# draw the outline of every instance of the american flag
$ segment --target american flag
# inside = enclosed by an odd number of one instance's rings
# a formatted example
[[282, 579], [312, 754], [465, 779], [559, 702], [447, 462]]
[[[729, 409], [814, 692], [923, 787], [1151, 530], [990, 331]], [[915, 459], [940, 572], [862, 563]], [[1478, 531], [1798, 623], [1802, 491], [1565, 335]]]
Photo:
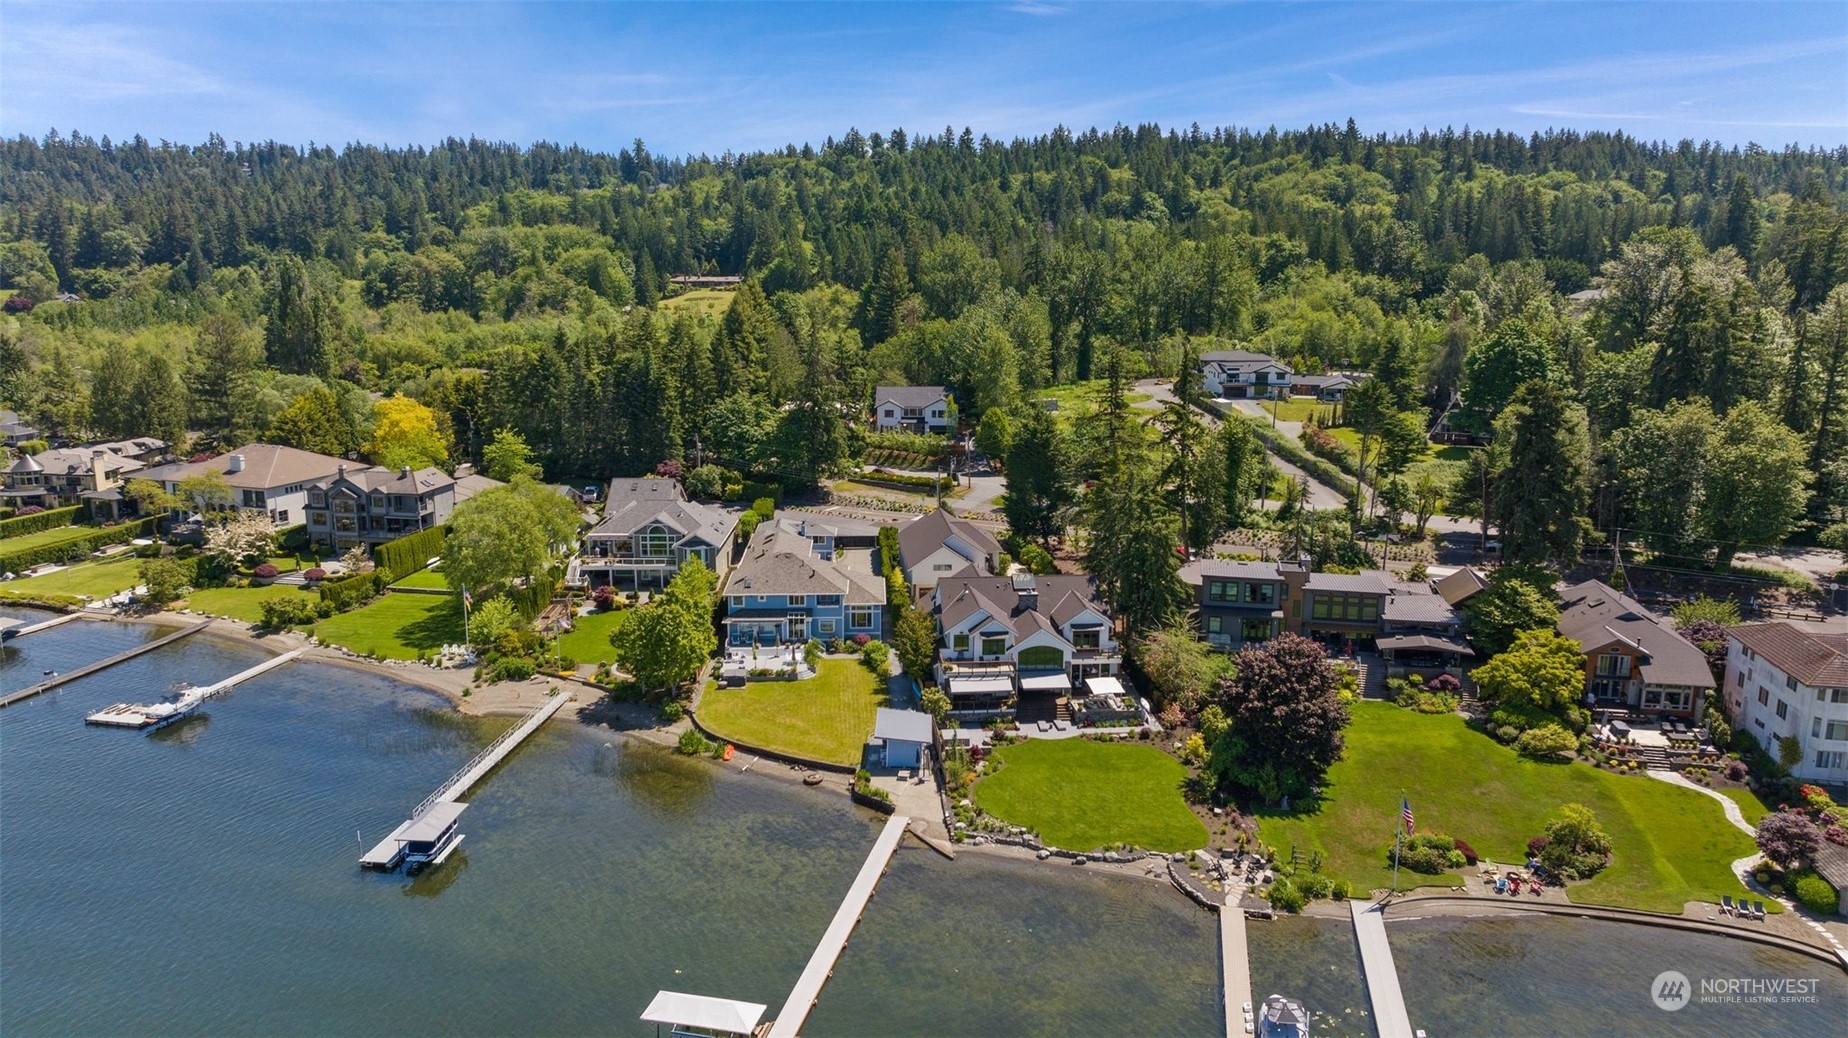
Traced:
[[463, 588], [461, 594], [461, 596], [465, 604], [472, 607], [472, 596], [467, 588]]
[[1409, 804], [1409, 800], [1402, 795], [1402, 802], [1401, 815], [1405, 833], [1410, 834], [1414, 829], [1414, 814]]

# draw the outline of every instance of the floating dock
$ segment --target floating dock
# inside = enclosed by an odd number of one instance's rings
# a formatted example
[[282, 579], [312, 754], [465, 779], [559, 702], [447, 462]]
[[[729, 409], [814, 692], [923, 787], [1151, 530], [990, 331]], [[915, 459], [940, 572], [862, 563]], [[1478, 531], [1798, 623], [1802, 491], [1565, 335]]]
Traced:
[[143, 705], [120, 703], [88, 715], [85, 719], [88, 724], [120, 727], [158, 729], [191, 715], [208, 699], [294, 660], [302, 654], [302, 650], [292, 650], [209, 686], [187, 688], [173, 701]]
[[360, 867], [390, 871], [404, 860], [408, 836], [438, 805], [454, 805], [454, 815], [445, 814], [451, 823], [465, 805], [455, 805], [456, 801], [485, 776], [524, 740], [572, 700], [572, 694], [566, 690], [555, 690], [549, 699], [492, 742], [414, 809], [409, 819], [400, 825], [359, 859]]
[[1351, 900], [1350, 904], [1357, 940], [1361, 954], [1363, 972], [1379, 1038], [1414, 1038], [1383, 921], [1383, 906], [1362, 900]]
[[9, 640], [56, 627], [78, 619], [89, 618], [86, 614], [79, 612], [60, 615], [37, 623], [29, 624], [19, 620], [0, 619], [0, 639]]
[[1222, 986], [1226, 1017], [1226, 1035], [1230, 1038], [1240, 1038], [1253, 1033], [1254, 1016], [1245, 912], [1239, 903], [1239, 896], [1228, 896], [1218, 915], [1223, 976]]
[[[150, 642], [37, 684], [0, 697], [0, 708], [12, 705], [62, 685], [79, 679], [197, 633], [210, 625], [212, 620], [205, 620]], [[55, 623], [66, 622], [80, 614], [70, 614], [37, 625], [15, 634], [15, 638], [40, 630]]]
[[909, 817], [895, 814], [889, 819], [830, 924], [769, 1031], [769, 1038], [795, 1038], [819, 996], [820, 991], [837, 961], [910, 821]]

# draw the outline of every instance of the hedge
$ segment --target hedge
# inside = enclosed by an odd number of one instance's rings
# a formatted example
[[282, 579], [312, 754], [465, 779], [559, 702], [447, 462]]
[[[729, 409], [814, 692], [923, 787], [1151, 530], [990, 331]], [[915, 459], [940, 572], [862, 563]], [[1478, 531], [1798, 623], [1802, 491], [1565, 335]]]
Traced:
[[926, 476], [901, 473], [873, 471], [853, 474], [849, 478], [859, 483], [877, 486], [887, 486], [899, 489], [927, 489], [934, 492], [939, 489], [948, 490], [954, 488], [956, 482], [948, 476]]
[[74, 525], [78, 520], [82, 511], [82, 506], [69, 506], [12, 518], [0, 520], [0, 539], [22, 536], [64, 526]]
[[376, 569], [372, 572], [351, 575], [335, 581], [324, 581], [318, 588], [319, 599], [337, 611], [344, 611], [368, 601], [379, 593], [386, 584], [380, 580], [382, 573]]
[[1262, 422], [1233, 409], [1221, 407], [1215, 404], [1210, 406], [1225, 419], [1242, 421], [1274, 455], [1294, 465], [1343, 494], [1351, 497], [1355, 492], [1355, 482], [1332, 463], [1309, 453], [1299, 442]]
[[429, 560], [441, 554], [448, 531], [446, 525], [440, 525], [378, 545], [372, 552], [377, 571], [386, 574], [385, 584], [394, 583], [424, 568]]
[[531, 622], [550, 604], [558, 582], [564, 575], [564, 566], [554, 566], [538, 579], [529, 582], [527, 586], [509, 588], [504, 594], [526, 621]]
[[16, 572], [45, 563], [61, 563], [80, 559], [105, 546], [122, 543], [152, 532], [155, 519], [150, 517], [112, 527], [104, 528], [78, 538], [57, 543], [8, 552], [0, 550], [0, 572]]

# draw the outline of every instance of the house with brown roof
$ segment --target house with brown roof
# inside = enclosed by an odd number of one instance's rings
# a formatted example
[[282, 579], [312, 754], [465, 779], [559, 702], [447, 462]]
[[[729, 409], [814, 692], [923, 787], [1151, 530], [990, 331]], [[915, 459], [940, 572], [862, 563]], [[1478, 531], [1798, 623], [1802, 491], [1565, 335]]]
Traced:
[[1046, 717], [1063, 717], [1057, 704], [1091, 677], [1117, 677], [1122, 667], [1122, 650], [1114, 634], [1112, 618], [1097, 596], [1095, 579], [1087, 575], [1036, 575], [1023, 571], [1010, 576], [985, 576], [970, 568], [938, 582], [931, 604], [940, 634], [937, 680], [957, 711], [1000, 711], [1019, 696], [1023, 715], [1029, 714], [1026, 700], [1041, 699]]
[[870, 549], [836, 549], [825, 559], [799, 520], [779, 518], [759, 523], [741, 558], [724, 581], [726, 644], [732, 646], [803, 644], [811, 639], [828, 640], [864, 635], [875, 639], [883, 637], [886, 600], [886, 582], [873, 565]]
[[233, 493], [233, 507], [266, 511], [278, 528], [306, 523], [309, 485], [334, 477], [345, 463], [342, 459], [280, 445], [256, 443], [204, 461], [167, 464], [147, 471], [143, 476], [161, 483], [168, 492], [175, 494], [181, 481], [210, 473], [219, 473]]
[[1795, 739], [1802, 746], [1802, 759], [1791, 770], [1792, 776], [1808, 781], [1839, 785], [1848, 783], [1848, 629], [1837, 632], [1812, 631], [1781, 621], [1733, 626], [1727, 630], [1728, 653], [1725, 674], [1725, 701], [1735, 729], [1749, 733], [1774, 757], [1779, 755], [1779, 739]]
[[429, 467], [413, 470], [406, 466], [395, 470], [382, 467], [351, 467], [341, 462], [333, 475], [309, 483], [305, 513], [310, 542], [338, 549], [358, 544], [376, 545], [443, 524], [455, 508], [455, 480], [440, 469]]
[[1001, 545], [991, 533], [977, 524], [954, 516], [944, 509], [936, 509], [900, 527], [898, 533], [901, 566], [910, 587], [916, 592], [928, 591], [944, 578], [971, 568], [981, 575], [994, 575], [999, 572]]
[[1698, 720], [1704, 708], [1707, 694], [1716, 686], [1704, 652], [1680, 636], [1668, 623], [1635, 600], [1596, 579], [1560, 588], [1562, 604], [1558, 632], [1578, 642], [1586, 657], [1586, 703], [1598, 708], [1626, 708], [1652, 714]]

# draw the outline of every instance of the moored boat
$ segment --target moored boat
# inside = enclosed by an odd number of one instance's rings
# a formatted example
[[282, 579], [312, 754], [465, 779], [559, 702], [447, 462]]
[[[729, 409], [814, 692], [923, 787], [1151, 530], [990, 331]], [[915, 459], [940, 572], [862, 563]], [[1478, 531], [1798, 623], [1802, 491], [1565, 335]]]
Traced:
[[1272, 994], [1263, 1001], [1259, 1015], [1258, 1038], [1310, 1038], [1308, 1013], [1300, 1002], [1278, 994]]

